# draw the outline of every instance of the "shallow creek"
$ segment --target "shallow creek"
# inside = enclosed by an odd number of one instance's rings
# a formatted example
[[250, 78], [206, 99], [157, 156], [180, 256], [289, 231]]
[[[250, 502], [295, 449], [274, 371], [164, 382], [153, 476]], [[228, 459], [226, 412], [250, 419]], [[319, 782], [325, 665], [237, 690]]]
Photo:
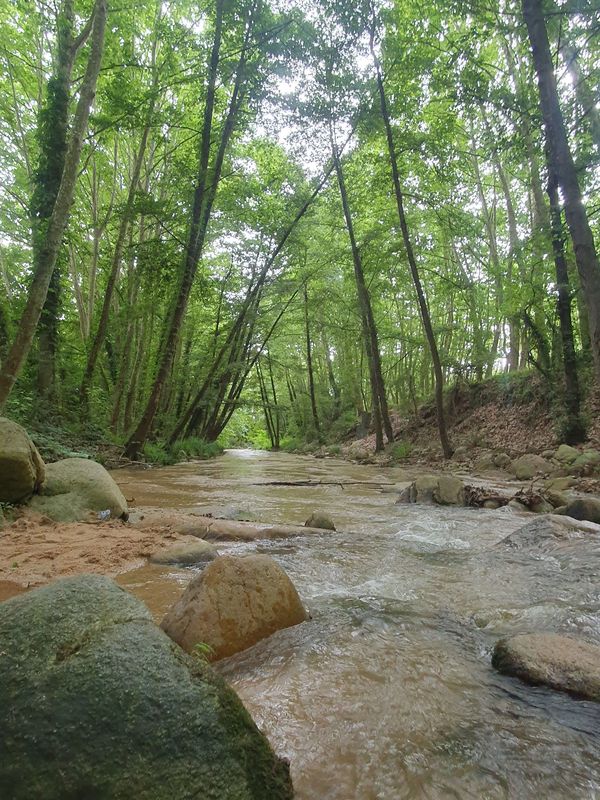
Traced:
[[[274, 557], [290, 575], [313, 618], [308, 622], [278, 633], [245, 652], [216, 665], [234, 687], [279, 754], [289, 757], [298, 800], [462, 800], [531, 799], [589, 800], [600, 797], [600, 706], [498, 676], [490, 666], [491, 647], [501, 635], [547, 630], [580, 635], [600, 644], [600, 555], [591, 542], [579, 541], [556, 550], [514, 551], [496, 543], [530, 519], [506, 510], [488, 511], [395, 505], [395, 495], [376, 486], [407, 478], [402, 470], [257, 451], [230, 451], [216, 460], [142, 472], [121, 470], [114, 474], [127, 496], [140, 505], [170, 506], [267, 522], [303, 523], [313, 509], [322, 509], [333, 517], [339, 531], [283, 540], [218, 545], [222, 553], [266, 552]], [[195, 570], [150, 570], [123, 580], [158, 613], [178, 595]], [[276, 481], [370, 482], [374, 485], [271, 486], [255, 484]]]

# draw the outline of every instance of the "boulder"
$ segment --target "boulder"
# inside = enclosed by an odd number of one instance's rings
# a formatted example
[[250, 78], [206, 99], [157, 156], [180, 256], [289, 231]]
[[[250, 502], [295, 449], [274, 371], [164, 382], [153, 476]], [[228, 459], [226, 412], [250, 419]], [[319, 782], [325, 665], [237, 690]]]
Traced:
[[43, 483], [45, 475], [45, 465], [37, 449], [24, 428], [16, 423], [4, 417], [0, 417], [0, 503], [20, 503], [26, 501]]
[[436, 503], [442, 505], [465, 505], [465, 489], [463, 481], [453, 475], [425, 475], [418, 478], [411, 484], [403, 488], [396, 503]]
[[96, 462], [82, 458], [69, 458], [46, 465], [46, 478], [40, 490], [40, 495], [33, 498], [30, 508], [57, 521], [68, 522], [88, 519], [91, 514], [97, 515], [104, 511], [109, 511], [107, 518], [118, 518], [127, 519], [128, 514], [127, 501], [113, 479], [103, 466]]
[[500, 469], [506, 469], [510, 466], [511, 460], [510, 456], [506, 453], [500, 452], [493, 455], [493, 461], [494, 465]]
[[500, 541], [498, 546], [505, 546], [515, 549], [535, 549], [552, 547], [571, 540], [580, 539], [585, 536], [600, 536], [600, 528], [585, 522], [581, 523], [567, 517], [553, 513], [533, 519]]
[[551, 688], [567, 692], [581, 698], [600, 701], [600, 647], [582, 640], [555, 634], [545, 633], [521, 635], [497, 642], [492, 657], [492, 665], [504, 674], [515, 676], [530, 684], [547, 686]]
[[542, 450], [541, 456], [545, 459], [550, 461], [554, 459], [556, 454], [556, 451], [552, 449], [548, 449], [543, 451]]
[[545, 486], [547, 489], [554, 490], [561, 492], [572, 487], [576, 484], [576, 479], [572, 477], [557, 477], [549, 480], [545, 482]]
[[335, 525], [330, 517], [326, 514], [324, 512], [314, 511], [306, 521], [304, 527], [323, 529], [325, 530], [336, 531]]
[[455, 448], [452, 456], [452, 460], [459, 462], [463, 462], [468, 461], [469, 457], [469, 452], [467, 447], [463, 446], [460, 446]]
[[564, 513], [568, 516], [578, 520], [586, 520], [600, 525], [600, 500], [592, 497], [579, 497], [568, 503]]
[[482, 508], [489, 510], [496, 510], [501, 507], [501, 502], [496, 499], [487, 499], [482, 503]]
[[564, 464], [571, 464], [580, 456], [580, 452], [575, 448], [566, 444], [561, 444], [557, 450], [554, 457], [559, 461]]
[[567, 505], [569, 501], [568, 495], [563, 492], [551, 489], [544, 491], [544, 498], [551, 504], [553, 508], [556, 508]]
[[448, 475], [440, 475], [438, 479], [437, 486], [434, 490], [433, 494], [433, 498], [439, 505], [464, 505], [465, 499], [465, 491], [463, 481], [454, 476]]
[[265, 555], [222, 556], [211, 562], [188, 586], [182, 597], [165, 615], [161, 626], [169, 636], [190, 653], [198, 643], [211, 647], [210, 659], [214, 660], [234, 654], [247, 648], [278, 630], [295, 625], [307, 619], [307, 615], [296, 590], [286, 573], [273, 559]]
[[434, 498], [434, 492], [438, 486], [438, 476], [426, 475], [416, 479], [413, 485], [414, 487], [414, 499], [410, 502], [418, 502], [422, 503], [433, 502]]
[[218, 552], [215, 546], [209, 542], [199, 539], [195, 539], [191, 542], [181, 542], [171, 546], [154, 554], [150, 558], [150, 562], [162, 565], [171, 565], [190, 566], [214, 560], [218, 556]]
[[529, 510], [534, 513], [539, 514], [548, 514], [553, 512], [554, 507], [549, 501], [542, 497], [529, 504]]
[[572, 462], [571, 467], [572, 470], [577, 473], [586, 473], [592, 471], [600, 465], [600, 452], [596, 450], [589, 450], [581, 454]]
[[494, 454], [491, 452], [484, 452], [478, 457], [474, 463], [473, 468], [475, 472], [493, 472], [497, 470], [497, 466], [494, 462]]
[[510, 471], [520, 480], [529, 480], [540, 474], [548, 474], [553, 471], [553, 466], [547, 461], [539, 455], [529, 453], [522, 456], [512, 462], [510, 466]]
[[0, 796], [14, 800], [84, 798], [99, 800], [187, 800], [192, 797], [226, 800], [291, 799], [293, 794], [287, 764], [276, 757], [233, 691], [202, 659], [188, 656], [154, 624], [146, 607], [106, 577], [77, 575], [0, 603]]

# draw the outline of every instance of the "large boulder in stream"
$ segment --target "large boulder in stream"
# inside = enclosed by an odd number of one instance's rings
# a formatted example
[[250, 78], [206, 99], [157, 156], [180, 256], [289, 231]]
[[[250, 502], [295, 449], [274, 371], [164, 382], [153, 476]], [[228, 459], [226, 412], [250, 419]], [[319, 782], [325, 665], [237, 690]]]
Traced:
[[277, 758], [233, 691], [204, 661], [187, 655], [155, 626], [146, 607], [106, 577], [80, 576], [59, 581], [0, 603], [0, 797], [15, 800], [71, 800], [87, 798], [97, 800], [188, 800], [194, 798], [229, 800], [289, 800], [293, 795], [287, 764]]
[[33, 498], [30, 505], [33, 510], [46, 515], [55, 521], [68, 522], [84, 520], [101, 512], [111, 512], [107, 517], [127, 519], [128, 514], [127, 501], [113, 479], [103, 466], [96, 462], [83, 458], [69, 458], [46, 465], [46, 478], [40, 489], [40, 495]]
[[218, 555], [218, 551], [214, 544], [204, 540], [194, 538], [189, 541], [180, 542], [170, 546], [155, 553], [150, 557], [150, 562], [159, 565], [192, 566], [206, 563], [215, 559]]
[[492, 657], [492, 665], [502, 673], [517, 677], [530, 684], [547, 686], [553, 689], [564, 691], [581, 698], [600, 701], [600, 647], [582, 640], [550, 633], [521, 635], [497, 642]]
[[546, 475], [551, 473], [554, 469], [553, 465], [542, 457], [536, 454], [528, 453], [518, 458], [511, 463], [510, 470], [519, 480], [528, 480], [532, 479], [538, 475]]
[[545, 514], [532, 520], [500, 541], [498, 545], [520, 550], [543, 550], [554, 549], [572, 541], [593, 537], [600, 541], [600, 527], [586, 522], [577, 521], [566, 516], [554, 514]]
[[418, 478], [400, 492], [398, 503], [435, 503], [441, 505], [454, 505], [461, 506], [465, 504], [465, 487], [463, 481], [453, 475], [425, 475]]
[[0, 417], [0, 503], [18, 503], [26, 501], [43, 483], [45, 475], [45, 465], [37, 449], [24, 428], [16, 423], [4, 417]]
[[567, 504], [564, 511], [565, 515], [577, 520], [584, 520], [598, 524], [600, 524], [600, 500], [592, 497], [577, 497]]
[[335, 525], [332, 519], [325, 512], [313, 511], [305, 523], [305, 527], [322, 529], [325, 530], [336, 531]]
[[271, 558], [265, 555], [249, 555], [244, 557], [222, 556], [211, 562], [188, 586], [182, 597], [166, 614], [161, 626], [169, 636], [186, 650], [191, 652], [197, 644], [210, 646], [210, 657], [213, 661], [241, 651], [279, 630], [303, 622], [308, 616], [293, 584], [283, 569]]

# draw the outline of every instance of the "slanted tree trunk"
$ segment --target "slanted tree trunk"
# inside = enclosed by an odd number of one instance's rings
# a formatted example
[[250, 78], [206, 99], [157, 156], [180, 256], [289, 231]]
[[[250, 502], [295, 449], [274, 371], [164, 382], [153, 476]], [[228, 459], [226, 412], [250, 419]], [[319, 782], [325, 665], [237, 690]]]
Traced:
[[248, 23], [245, 41], [238, 63], [233, 89], [216, 156], [211, 170], [209, 166], [213, 128], [217, 77], [221, 46], [225, 0], [217, 0], [215, 10], [215, 31], [210, 55], [197, 180], [194, 196], [190, 224], [179, 285], [164, 337], [159, 366], [141, 419], [127, 442], [125, 450], [129, 459], [136, 460], [149, 434], [160, 402], [162, 391], [170, 373], [177, 346], [178, 339], [203, 247], [221, 172], [224, 156], [242, 104], [241, 89], [245, 71], [250, 34], [253, 26], [252, 18]]
[[364, 340], [368, 363], [373, 407], [372, 411], [376, 440], [376, 451], [381, 452], [384, 447], [383, 433], [384, 427], [389, 442], [393, 442], [393, 434], [389, 416], [381, 365], [377, 331], [368, 290], [365, 279], [361, 256], [357, 244], [341, 162], [333, 130], [333, 126], [330, 121], [330, 141], [347, 232], [350, 241]]
[[448, 437], [445, 415], [443, 394], [444, 382], [444, 377], [430, 314], [423, 288], [411, 240], [406, 217], [391, 123], [388, 109], [380, 63], [375, 51], [373, 37], [371, 37], [371, 51], [375, 66], [381, 113], [385, 128], [395, 196], [402, 235], [416, 293], [422, 322], [426, 337], [432, 361], [435, 379], [435, 392], [438, 428], [442, 448], [445, 458], [451, 458], [453, 450]]
[[80, 158], [90, 110], [94, 98], [96, 83], [101, 64], [107, 13], [107, 0], [96, 0], [94, 7], [90, 51], [85, 73], [81, 86], [59, 188], [52, 212], [44, 229], [44, 235], [40, 232], [40, 249], [26, 303], [14, 340], [0, 373], [0, 411], [4, 406], [29, 353], [54, 270], [66, 226], [76, 184]]
[[582, 196], [574, 160], [569, 145], [559, 99], [550, 48], [541, 0], [522, 0], [523, 12], [528, 31], [538, 83], [541, 109], [543, 117], [548, 148], [550, 167], [563, 194], [565, 216], [573, 246], [577, 267], [588, 312], [591, 349], [597, 381], [600, 382], [600, 265]]

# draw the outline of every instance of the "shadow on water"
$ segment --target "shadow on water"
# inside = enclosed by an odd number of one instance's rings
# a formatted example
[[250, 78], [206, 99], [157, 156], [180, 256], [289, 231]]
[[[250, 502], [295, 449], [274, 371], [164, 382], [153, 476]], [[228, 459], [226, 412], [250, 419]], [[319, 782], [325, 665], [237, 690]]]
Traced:
[[[278, 633], [245, 652], [219, 663], [218, 668], [236, 689], [278, 752], [289, 757], [299, 800], [497, 800], [589, 800], [600, 797], [600, 705], [584, 702], [496, 674], [490, 665], [491, 650], [498, 637], [515, 633], [547, 630], [576, 634], [600, 643], [600, 595], [598, 547], [586, 539], [554, 551], [512, 550], [498, 543], [527, 521], [507, 510], [487, 511], [394, 505], [394, 494], [377, 490], [377, 485], [407, 479], [404, 471], [282, 454], [232, 451], [212, 461], [124, 475], [140, 503], [229, 510], [265, 522], [303, 523], [314, 508], [328, 511], [340, 532], [289, 540], [220, 545], [222, 553], [264, 552], [276, 558], [290, 575], [313, 617], [306, 623]], [[166, 582], [177, 596], [190, 574], [189, 569], [154, 574], [150, 598]], [[349, 485], [267, 486], [265, 482], [274, 481], [337, 481]]]

